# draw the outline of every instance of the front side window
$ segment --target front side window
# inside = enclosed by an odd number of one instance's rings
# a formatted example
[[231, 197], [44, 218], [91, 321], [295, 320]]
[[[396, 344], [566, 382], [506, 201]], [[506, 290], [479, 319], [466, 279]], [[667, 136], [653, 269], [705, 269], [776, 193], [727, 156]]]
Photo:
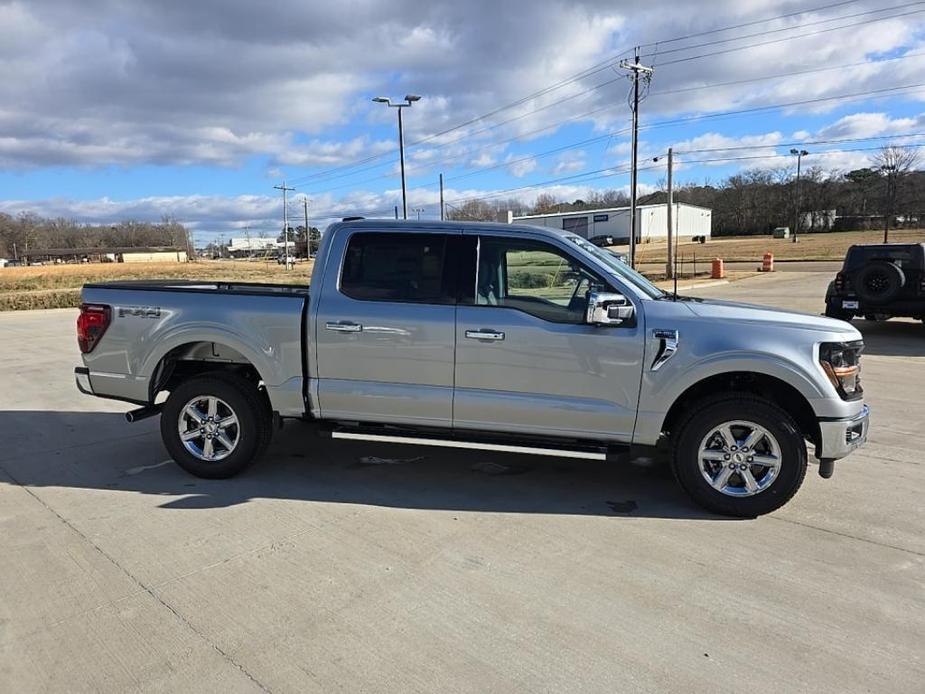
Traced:
[[517, 309], [548, 321], [560, 323], [583, 323], [589, 292], [603, 290], [604, 284], [598, 277], [567, 254], [550, 245], [537, 242], [482, 237], [480, 241], [476, 301], [477, 305], [494, 306]]
[[340, 287], [343, 294], [358, 300], [450, 304], [455, 301], [444, 266], [446, 258], [446, 236], [442, 234], [368, 233], [355, 233], [349, 240], [341, 276]]

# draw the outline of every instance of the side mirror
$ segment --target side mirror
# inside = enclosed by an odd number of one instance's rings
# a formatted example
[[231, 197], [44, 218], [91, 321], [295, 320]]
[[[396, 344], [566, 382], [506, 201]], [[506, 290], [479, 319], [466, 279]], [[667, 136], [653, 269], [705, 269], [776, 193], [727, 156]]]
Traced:
[[634, 316], [634, 307], [622, 294], [612, 293], [601, 293], [593, 292], [589, 295], [586, 317], [586, 324], [602, 326], [611, 325], [615, 326], [630, 323]]

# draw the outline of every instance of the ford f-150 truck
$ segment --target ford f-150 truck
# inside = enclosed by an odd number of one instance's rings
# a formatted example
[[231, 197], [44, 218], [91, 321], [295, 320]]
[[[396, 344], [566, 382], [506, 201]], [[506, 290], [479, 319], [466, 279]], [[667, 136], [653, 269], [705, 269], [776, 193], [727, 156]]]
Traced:
[[285, 417], [319, 421], [319, 429], [336, 438], [543, 454], [602, 460], [626, 458], [640, 448], [668, 445], [675, 478], [696, 502], [719, 514], [751, 517], [778, 509], [798, 491], [807, 470], [807, 442], [812, 444], [822, 477], [831, 476], [835, 462], [866, 441], [869, 420], [859, 376], [862, 341], [857, 329], [840, 320], [743, 304], [680, 297], [663, 292], [610, 253], [569, 232], [527, 226], [473, 223], [354, 220], [332, 225], [323, 236], [309, 286], [140, 280], [86, 285], [77, 328], [84, 365], [76, 369], [77, 386], [85, 393], [138, 404], [128, 421], [159, 414], [164, 445], [177, 463], [195, 476], [232, 477], [260, 456]]

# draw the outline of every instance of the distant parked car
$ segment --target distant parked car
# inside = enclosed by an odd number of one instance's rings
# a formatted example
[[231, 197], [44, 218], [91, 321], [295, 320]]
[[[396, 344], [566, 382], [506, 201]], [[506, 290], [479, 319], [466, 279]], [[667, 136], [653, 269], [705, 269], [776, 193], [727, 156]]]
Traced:
[[827, 289], [825, 316], [849, 320], [856, 316], [862, 316], [869, 320], [884, 320], [894, 317], [911, 317], [925, 321], [925, 243], [903, 244], [855, 245], [850, 247], [844, 261], [843, 266]]
[[591, 243], [599, 247], [606, 247], [611, 246], [616, 244], [613, 237], [609, 235], [600, 235], [590, 238], [589, 240]]

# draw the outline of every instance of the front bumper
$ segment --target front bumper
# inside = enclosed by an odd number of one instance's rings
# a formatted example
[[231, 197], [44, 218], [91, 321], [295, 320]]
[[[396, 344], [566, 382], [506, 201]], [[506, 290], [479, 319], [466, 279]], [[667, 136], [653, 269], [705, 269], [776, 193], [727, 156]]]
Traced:
[[846, 456], [866, 442], [868, 435], [870, 408], [865, 404], [859, 414], [851, 418], [832, 420], [819, 420], [820, 436], [820, 445], [816, 451], [816, 457], [821, 460], [836, 460]]

